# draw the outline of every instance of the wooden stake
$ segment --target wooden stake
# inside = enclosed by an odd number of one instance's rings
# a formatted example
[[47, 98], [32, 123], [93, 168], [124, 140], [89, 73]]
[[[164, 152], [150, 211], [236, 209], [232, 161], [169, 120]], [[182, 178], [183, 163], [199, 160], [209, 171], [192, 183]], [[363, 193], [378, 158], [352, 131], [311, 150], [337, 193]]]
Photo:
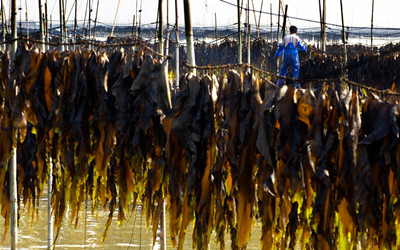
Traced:
[[374, 0], [372, 0], [372, 7], [371, 22], [371, 50], [373, 50], [373, 24], [374, 8]]
[[163, 54], [163, 0], [159, 0], [158, 13], [158, 23], [159, 21], [158, 30], [158, 35], [159, 49], [159, 53], [162, 54]]
[[38, 1], [39, 7], [39, 24], [40, 30], [39, 28], [40, 36], [40, 42], [41, 40], [40, 48], [43, 53], [45, 51], [43, 41], [44, 43], [44, 28], [42, 14], [42, 1], [40, 0]]
[[[17, 199], [17, 149], [13, 145], [12, 149], [12, 153], [10, 162], [9, 166], [10, 166], [9, 172], [10, 184], [10, 222], [11, 246], [11, 250], [17, 249], [18, 234], [17, 219], [18, 212]], [[13, 64], [17, 47], [17, 40], [16, 42], [17, 34], [17, 13], [16, 0], [12, 0], [11, 7], [12, 40], [13, 39], [15, 40], [12, 42], [11, 53], [11, 64]], [[15, 79], [13, 85], [15, 89]]]
[[[75, 43], [77, 40], [77, 0], [75, 0], [75, 10], [74, 25], [74, 33]], [[74, 44], [74, 48], [75, 50], [75, 46]]]
[[169, 19], [169, 0], [167, 0], [167, 29], [166, 40], [166, 44], [165, 55], [168, 55], [169, 53], [169, 44], [170, 34]]
[[280, 25], [280, 12], [281, 0], [279, 0], [278, 5], [278, 20], [277, 35], [277, 42], [279, 45], [279, 41]]
[[28, 39], [29, 37], [29, 26], [28, 17], [28, 13], [27, 0], [25, 0], [25, 7], [26, 13], [25, 11], [26, 17], [26, 35]]
[[[185, 26], [185, 30], [187, 46], [187, 58], [190, 65], [196, 65], [195, 61], [195, 57], [193, 41], [193, 33], [191, 21], [190, 2], [190, 0], [184, 0], [184, 12]], [[191, 72], [195, 75], [196, 73], [196, 69], [192, 67]]]
[[323, 24], [323, 30], [322, 45], [322, 49], [325, 53], [326, 49], [327, 38], [326, 29], [326, 10], [327, 12], [326, 5], [326, 0], [323, 0], [323, 21], [322, 26]]
[[[6, 33], [5, 24], [5, 13], [3, 0], [1, 0], [1, 10], [2, 32], [1, 42], [4, 42], [5, 40], [5, 31]], [[2, 50], [4, 53], [6, 49], [6, 45], [4, 43], [2, 46]]]
[[272, 14], [272, 3], [270, 3], [270, 25], [271, 39], [271, 45], [273, 42], [273, 29]]
[[285, 36], [286, 34], [286, 25], [287, 17], [288, 5], [285, 5], [284, 20], [283, 19], [282, 34], [282, 41]]
[[52, 162], [50, 162], [49, 167], [48, 189], [48, 213], [48, 226], [47, 249], [52, 249], [53, 243], [53, 225], [52, 208], [51, 204], [52, 194], [52, 185], [53, 179]]
[[217, 16], [215, 12], [215, 40], [218, 40], [218, 36], [217, 21]]
[[45, 50], [49, 50], [49, 43], [48, 45], [49, 40], [48, 23], [48, 13], [47, 4], [47, 0], [46, 0], [45, 5], [45, 15], [44, 22], [45, 36], [45, 40], [47, 44], [45, 46]]
[[[248, 53], [247, 63], [250, 64], [251, 62], [251, 51], [250, 47], [251, 43], [250, 26], [250, 19], [249, 0], [248, 0], [247, 7], [247, 55]], [[248, 68], [248, 72], [250, 72], [250, 68]]]
[[120, 0], [118, 0], [118, 3], [116, 12], [113, 24], [111, 34], [111, 38], [113, 35], [113, 34], [115, 26], [117, 16], [119, 8], [120, 2]]
[[241, 27], [241, 15], [240, 4], [240, 0], [237, 0], [238, 24], [238, 63], [242, 63], [242, 44]]
[[96, 12], [94, 25], [93, 38], [94, 40], [96, 36], [97, 20], [98, 16], [99, 4], [99, 0], [97, 2]]
[[345, 33], [344, 20], [344, 14], [342, 0], [340, 0], [341, 13], [342, 29], [342, 38], [344, 53], [344, 63], [343, 72], [344, 78], [348, 78], [346, 77], [347, 73], [346, 75], [347, 56], [346, 39]]
[[91, 15], [92, 9], [91, 2], [93, 1], [89, 0], [88, 1], [88, 7], [89, 5], [88, 12], [88, 38], [90, 41], [91, 37]]
[[[62, 9], [63, 7], [62, 0], [59, 0], [59, 7], [60, 23], [60, 35], [61, 43], [65, 42], [64, 41], [63, 38], [63, 26]], [[64, 51], [64, 46], [62, 45], [61, 44], [60, 49], [61, 52]]]
[[179, 85], [179, 45], [179, 34], [178, 15], [178, 4], [177, 0], [175, 0], [175, 16], [176, 20], [175, 25], [175, 35], [176, 39], [175, 46], [175, 58], [176, 62], [175, 67], [175, 84], [174, 89], [175, 93], [178, 89]]

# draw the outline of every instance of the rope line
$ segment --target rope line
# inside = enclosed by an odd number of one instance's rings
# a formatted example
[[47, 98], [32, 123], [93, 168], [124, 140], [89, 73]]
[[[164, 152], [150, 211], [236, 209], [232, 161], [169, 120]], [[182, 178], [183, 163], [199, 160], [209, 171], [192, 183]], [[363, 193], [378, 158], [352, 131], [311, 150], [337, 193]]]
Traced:
[[327, 82], [325, 83], [334, 82], [344, 82], [351, 85], [365, 89], [369, 91], [384, 95], [391, 95], [400, 96], [400, 93], [389, 90], [380, 90], [358, 83], [348, 80], [344, 77], [333, 79], [300, 79], [292, 77], [285, 76], [281, 76], [277, 74], [267, 71], [258, 68], [254, 66], [247, 63], [228, 64], [224, 65], [206, 66], [198, 66], [190, 65], [187, 60], [183, 63], [187, 67], [191, 69], [207, 70], [224, 69], [229, 68], [229, 69], [237, 67], [248, 68], [261, 73], [278, 78], [289, 80], [304, 82]]
[[96, 42], [85, 40], [78, 41], [74, 42], [63, 42], [65, 43], [57, 42], [47, 42], [33, 39], [29, 38], [25, 38], [19, 37], [21, 38], [10, 39], [6, 41], [2, 42], [0, 42], [0, 45], [11, 43], [16, 41], [20, 41], [29, 42], [47, 45], [56, 46], [67, 45], [71, 46], [74, 45], [89, 45], [101, 47], [111, 47], [128, 46], [132, 46], [139, 45], [143, 47], [147, 50], [156, 55], [165, 59], [172, 59], [174, 55], [163, 55], [156, 51], [151, 48], [143, 42], [141, 41], [136, 41], [128, 43], [124, 43], [122, 42], [110, 44], [102, 42]]

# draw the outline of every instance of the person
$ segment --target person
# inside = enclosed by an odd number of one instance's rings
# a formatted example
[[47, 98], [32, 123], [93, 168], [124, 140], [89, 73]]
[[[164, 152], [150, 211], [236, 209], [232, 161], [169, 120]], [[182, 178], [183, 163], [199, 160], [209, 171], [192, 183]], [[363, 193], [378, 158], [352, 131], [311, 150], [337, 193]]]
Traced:
[[[281, 76], [286, 76], [288, 70], [291, 65], [293, 72], [293, 78], [299, 78], [299, 73], [300, 65], [298, 53], [299, 50], [304, 51], [308, 50], [306, 45], [302, 45], [299, 37], [297, 34], [297, 26], [290, 26], [290, 35], [285, 36], [283, 40], [279, 45], [278, 51], [276, 52], [275, 57], [279, 58], [284, 50], [283, 62], [279, 74]], [[278, 82], [278, 86], [282, 88], [284, 79], [279, 77]], [[299, 83], [297, 81], [294, 86], [299, 89]]]

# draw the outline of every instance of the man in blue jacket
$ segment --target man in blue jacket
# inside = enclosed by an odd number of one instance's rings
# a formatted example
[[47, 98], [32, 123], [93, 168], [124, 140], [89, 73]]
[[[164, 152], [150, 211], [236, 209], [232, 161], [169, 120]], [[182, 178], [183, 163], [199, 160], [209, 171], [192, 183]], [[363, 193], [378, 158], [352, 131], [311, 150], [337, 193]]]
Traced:
[[[290, 35], [285, 36], [282, 43], [279, 44], [279, 48], [275, 55], [275, 57], [279, 58], [284, 50], [283, 63], [279, 73], [280, 76], [286, 76], [289, 66], [292, 66], [293, 74], [294, 79], [299, 77], [299, 71], [300, 65], [298, 53], [299, 50], [303, 51], [307, 51], [307, 46], [301, 44], [299, 36], [297, 36], [297, 26], [290, 26]], [[278, 81], [278, 86], [282, 87], [284, 79], [280, 78]], [[296, 82], [294, 87], [298, 88], [300, 83]]]

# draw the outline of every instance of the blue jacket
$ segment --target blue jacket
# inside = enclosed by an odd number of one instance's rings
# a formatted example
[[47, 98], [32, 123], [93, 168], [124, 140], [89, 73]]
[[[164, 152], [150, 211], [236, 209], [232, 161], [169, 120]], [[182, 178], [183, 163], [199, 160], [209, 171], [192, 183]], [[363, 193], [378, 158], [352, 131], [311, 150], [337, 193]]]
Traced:
[[282, 53], [283, 50], [285, 50], [284, 57], [284, 61], [290, 57], [290, 59], [294, 59], [298, 62], [298, 52], [299, 50], [303, 51], [307, 51], [307, 46], [300, 43], [300, 38], [295, 34], [291, 34], [286, 36], [285, 36], [283, 40], [279, 45], [278, 51], [276, 52], [275, 57], [280, 57]]

